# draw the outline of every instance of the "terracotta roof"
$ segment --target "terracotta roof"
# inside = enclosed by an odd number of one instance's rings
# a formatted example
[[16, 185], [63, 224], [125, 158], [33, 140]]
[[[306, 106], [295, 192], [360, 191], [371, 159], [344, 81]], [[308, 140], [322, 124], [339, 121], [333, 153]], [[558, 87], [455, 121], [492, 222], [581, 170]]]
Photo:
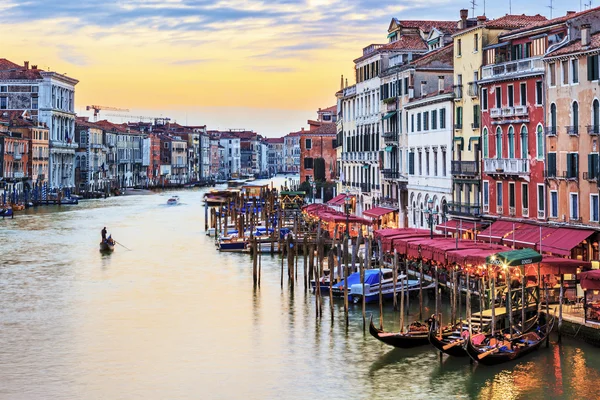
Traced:
[[547, 18], [539, 14], [533, 15], [531, 16], [523, 14], [521, 15], [512, 15], [508, 14], [504, 16], [487, 22], [483, 25], [489, 29], [509, 29], [528, 28], [547, 21]]
[[418, 58], [410, 63], [409, 65], [413, 65], [417, 67], [437, 67], [453, 67], [453, 44], [448, 44], [448, 45], [430, 52]]
[[282, 137], [278, 138], [267, 138], [266, 141], [267, 143], [272, 144], [284, 143], [284, 138]]
[[302, 131], [292, 132], [285, 136], [290, 137], [295, 136], [299, 136], [305, 132], [304, 130], [300, 130]]
[[399, 39], [391, 43], [385, 45], [380, 48], [380, 50], [394, 50], [398, 49], [415, 50], [428, 50], [428, 47], [425, 41], [418, 35], [401, 35]]
[[95, 124], [105, 130], [120, 133], [127, 133], [127, 128], [122, 125], [118, 124], [115, 124], [107, 120], [103, 120], [95, 122]]
[[532, 28], [540, 28], [554, 25], [562, 23], [577, 17], [599, 11], [600, 7], [597, 7], [586, 10], [566, 15], [548, 20], [548, 19], [541, 20], [529, 25], [515, 31], [509, 32], [512, 34], [523, 32], [528, 30]]
[[449, 30], [457, 28], [457, 21], [449, 21], [427, 20], [399, 20], [395, 19], [397, 24], [404, 28], [415, 28], [420, 29], [428, 33], [432, 28], [445, 29]]
[[104, 129], [103, 127], [98, 125], [95, 123], [91, 122], [84, 117], [76, 117], [76, 121], [75, 121], [77, 126], [84, 126], [89, 128]]
[[302, 136], [307, 135], [336, 135], [337, 133], [336, 123], [323, 123], [317, 128], [313, 130], [307, 131], [302, 131], [301, 134]]
[[24, 67], [15, 63], [4, 58], [0, 58], [0, 71], [2, 71], [12, 69], [20, 69], [24, 68]]
[[547, 57], [552, 57], [567, 54], [578, 53], [587, 51], [596, 50], [600, 48], [600, 32], [591, 35], [590, 41], [590, 45], [585, 47], [581, 46], [581, 39], [577, 39], [572, 41], [567, 45], [556, 50], [548, 54]]
[[336, 113], [337, 111], [337, 105], [334, 105], [327, 108], [319, 110], [319, 112], [331, 112]]

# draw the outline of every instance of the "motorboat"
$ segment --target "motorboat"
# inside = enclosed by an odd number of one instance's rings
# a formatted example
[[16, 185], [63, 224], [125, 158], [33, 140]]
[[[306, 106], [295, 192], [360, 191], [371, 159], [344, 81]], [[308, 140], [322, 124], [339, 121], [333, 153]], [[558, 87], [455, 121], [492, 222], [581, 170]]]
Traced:
[[175, 196], [177, 195], [170, 197], [167, 201], [167, 205], [178, 205], [180, 200], [179, 201], [179, 196]]

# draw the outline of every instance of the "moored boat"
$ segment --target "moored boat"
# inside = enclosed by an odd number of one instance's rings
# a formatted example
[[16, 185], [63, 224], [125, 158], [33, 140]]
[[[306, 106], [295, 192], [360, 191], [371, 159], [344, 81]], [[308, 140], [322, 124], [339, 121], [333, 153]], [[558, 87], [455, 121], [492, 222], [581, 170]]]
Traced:
[[245, 248], [246, 244], [245, 238], [231, 237], [220, 238], [217, 242], [217, 246], [219, 251], [226, 252], [243, 252]]
[[8, 208], [0, 208], [0, 217], [6, 218], [4, 217], [9, 217], [13, 216], [13, 211], [11, 207], [6, 207]]
[[[425, 324], [418, 322], [413, 322], [408, 328], [407, 332], [387, 332], [374, 326], [371, 315], [369, 330], [370, 334], [378, 340], [388, 345], [399, 348], [410, 348], [429, 344], [429, 325], [431, 321], [427, 321]], [[449, 336], [452, 331], [446, 330], [442, 332], [442, 336]]]
[[429, 336], [429, 340], [432, 345], [441, 352], [454, 357], [466, 357], [468, 355], [464, 347], [466, 339], [467, 341], [469, 334], [468, 329], [462, 329], [462, 323], [455, 327], [449, 335], [443, 336], [439, 336], [439, 328], [437, 324], [437, 320], [434, 315], [432, 318], [433, 323], [430, 324]]

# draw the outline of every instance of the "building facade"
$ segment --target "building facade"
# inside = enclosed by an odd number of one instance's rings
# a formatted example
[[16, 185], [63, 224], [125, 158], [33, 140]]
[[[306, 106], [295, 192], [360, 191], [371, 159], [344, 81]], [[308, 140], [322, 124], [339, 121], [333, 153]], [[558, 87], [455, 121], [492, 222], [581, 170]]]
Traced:
[[271, 138], [265, 139], [268, 147], [267, 160], [267, 168], [270, 175], [273, 175], [284, 172], [284, 137], [280, 138]]

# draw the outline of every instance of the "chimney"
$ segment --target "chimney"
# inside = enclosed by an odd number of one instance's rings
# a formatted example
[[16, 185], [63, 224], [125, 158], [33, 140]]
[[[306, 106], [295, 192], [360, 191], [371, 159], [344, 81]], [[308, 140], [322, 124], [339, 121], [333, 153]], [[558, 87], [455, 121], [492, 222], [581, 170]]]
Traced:
[[427, 93], [426, 92], [426, 87], [427, 81], [421, 81], [420, 92], [421, 90], [421, 97], [425, 97]]
[[460, 12], [460, 20], [461, 18], [460, 25], [460, 29], [464, 29], [467, 28], [468, 9], [461, 9]]
[[35, 70], [39, 69], [38, 68], [38, 66], [36, 65], [32, 65], [31, 68]]
[[567, 11], [566, 15], [568, 16], [572, 15], [576, 13], [575, 11]]
[[440, 94], [444, 92], [444, 76], [438, 76], [438, 91]]
[[590, 35], [590, 31], [591, 25], [589, 24], [585, 24], [581, 26], [581, 43], [582, 47], [586, 47], [590, 45], [590, 40], [591, 42]]
[[487, 21], [487, 17], [485, 16], [478, 16], [477, 19], [477, 26], [482, 25]]
[[345, 86], [347, 89], [348, 85], [348, 80], [346, 77], [345, 82]]
[[26, 71], [27, 70], [29, 69], [29, 61], [24, 61], [24, 65]]
[[341, 75], [340, 88], [340, 90], [343, 90], [344, 86], [344, 80], [343, 75]]

